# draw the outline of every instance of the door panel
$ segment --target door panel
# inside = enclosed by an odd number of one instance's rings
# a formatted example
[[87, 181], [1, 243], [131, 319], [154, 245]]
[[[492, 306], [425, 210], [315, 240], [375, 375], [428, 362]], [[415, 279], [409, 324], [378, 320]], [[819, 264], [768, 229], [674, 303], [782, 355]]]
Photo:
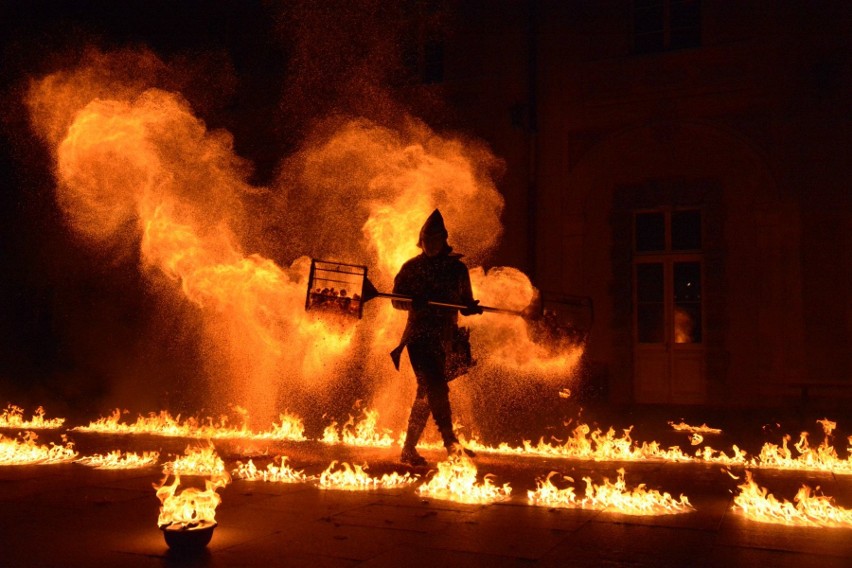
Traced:
[[681, 403], [700, 403], [704, 401], [705, 392], [704, 381], [704, 354], [702, 349], [675, 347], [672, 351], [672, 379], [671, 384], [672, 402]]
[[668, 403], [671, 397], [669, 375], [669, 357], [663, 344], [658, 346], [637, 346], [634, 369], [635, 377], [635, 397], [637, 402], [644, 403]]

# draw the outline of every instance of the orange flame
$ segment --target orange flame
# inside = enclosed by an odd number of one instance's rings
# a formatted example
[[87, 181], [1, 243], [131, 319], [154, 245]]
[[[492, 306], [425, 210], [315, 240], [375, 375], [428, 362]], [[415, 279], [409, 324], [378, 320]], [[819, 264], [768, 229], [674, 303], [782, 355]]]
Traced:
[[65, 418], [61, 418], [45, 419], [45, 411], [43, 407], [39, 406], [30, 420], [23, 419], [23, 408], [10, 404], [0, 414], [0, 428], [33, 429], [59, 429], [65, 422]]
[[618, 436], [611, 426], [605, 434], [599, 427], [593, 430], [586, 424], [578, 424], [572, 431], [570, 436], [564, 443], [554, 438], [554, 443], [546, 442], [542, 437], [536, 445], [524, 440], [522, 447], [514, 447], [505, 442], [495, 447], [483, 445], [475, 440], [465, 441], [465, 444], [475, 451], [520, 455], [559, 457], [600, 461], [629, 461], [658, 460], [679, 462], [692, 461], [692, 458], [684, 453], [676, 446], [668, 449], [661, 448], [659, 443], [655, 441], [638, 444], [632, 440], [630, 434], [632, 427], [623, 430], [623, 435]]
[[211, 444], [205, 447], [187, 447], [185, 450], [185, 455], [177, 458], [174, 461], [164, 464], [164, 472], [176, 475], [189, 475], [220, 476], [227, 475], [224, 462], [217, 454], [214, 446]]
[[96, 454], [79, 458], [74, 462], [97, 469], [132, 469], [143, 468], [157, 465], [159, 460], [159, 452], [153, 451], [145, 451], [140, 454], [133, 452], [123, 452], [120, 450], [116, 450], [103, 454]]
[[392, 431], [387, 429], [378, 430], [377, 425], [379, 414], [377, 410], [365, 409], [361, 420], [356, 423], [354, 418], [351, 414], [338, 433], [336, 421], [326, 427], [323, 433], [322, 441], [326, 443], [342, 443], [348, 445], [366, 447], [387, 447], [394, 444], [394, 440], [391, 436]]
[[273, 462], [268, 464], [266, 470], [259, 470], [250, 458], [247, 463], [237, 462], [237, 468], [233, 471], [233, 475], [238, 478], [250, 481], [279, 482], [277, 483], [304, 483], [314, 479], [313, 476], [307, 476], [303, 470], [295, 470], [288, 465], [288, 456], [279, 456], [273, 460]]
[[465, 503], [478, 503], [487, 504], [508, 499], [512, 490], [508, 482], [501, 487], [494, 485], [492, 481], [494, 475], [486, 474], [481, 482], [477, 482], [477, 469], [474, 463], [467, 457], [463, 455], [450, 455], [448, 459], [437, 464], [437, 471], [428, 482], [418, 487], [418, 493], [422, 496]]
[[852, 474], [852, 454], [846, 460], [840, 459], [835, 449], [830, 442], [831, 434], [836, 427], [836, 423], [827, 419], [817, 420], [823, 429], [826, 436], [817, 448], [810, 448], [808, 441], [809, 432], [802, 432], [798, 441], [793, 447], [800, 453], [795, 458], [787, 444], [791, 438], [788, 434], [783, 437], [781, 446], [769, 443], [764, 444], [757, 459], [752, 461], [752, 465], [763, 467], [799, 470], [815, 470], [828, 471], [839, 474]]
[[57, 445], [53, 443], [49, 445], [38, 445], [36, 441], [38, 437], [35, 432], [28, 431], [23, 433], [19, 439], [8, 438], [0, 434], [0, 465], [18, 465], [51, 464], [70, 462], [77, 458], [78, 454], [73, 447], [73, 443], [65, 441], [65, 437], [63, 436], [64, 445]]
[[[661, 493], [657, 490], [648, 490], [643, 483], [632, 489], [628, 490], [625, 480], [625, 469], [619, 468], [617, 481], [613, 484], [606, 477], [601, 485], [594, 484], [589, 476], [582, 478], [586, 484], [585, 497], [578, 501], [574, 488], [559, 489], [550, 481], [557, 472], [553, 472], [544, 479], [537, 481], [537, 490], [528, 492], [528, 499], [531, 504], [542, 506], [575, 507], [603, 510], [631, 515], [656, 515], [682, 513], [694, 510], [686, 496], [682, 495], [676, 499], [666, 492]], [[569, 482], [574, 480], [569, 477], [565, 477]]]
[[723, 430], [715, 428], [709, 426], [705, 423], [699, 426], [690, 425], [681, 420], [682, 421], [676, 424], [672, 421], [667, 422], [674, 430], [692, 433], [709, 434], [721, 434]]
[[71, 429], [75, 431], [98, 433], [125, 434], [150, 434], [171, 437], [180, 437], [210, 439], [235, 439], [305, 441], [303, 421], [299, 417], [286, 413], [279, 414], [279, 422], [273, 422], [270, 430], [257, 432], [249, 429], [245, 419], [242, 427], [230, 427], [226, 415], [216, 420], [210, 417], [203, 419], [192, 417], [182, 420], [180, 415], [173, 417], [167, 410], [138, 417], [134, 423], [121, 423], [121, 416], [128, 412], [115, 409], [110, 415], [91, 422], [86, 426], [79, 426]]
[[748, 519], [763, 522], [809, 526], [852, 528], [852, 509], [846, 509], [836, 505], [832, 497], [816, 493], [820, 489], [812, 490], [807, 484], [801, 487], [794, 498], [794, 503], [784, 500], [779, 500], [754, 481], [751, 471], [746, 471], [746, 478], [743, 484], [739, 486], [740, 492], [734, 498], [733, 509], [740, 512]]
[[401, 475], [395, 472], [378, 477], [370, 476], [366, 471], [368, 465], [361, 466], [356, 464], [352, 465], [345, 462], [338, 464], [336, 459], [320, 474], [318, 482], [320, 489], [333, 489], [354, 491], [361, 490], [369, 490], [379, 488], [390, 488], [410, 485], [418, 480], [419, 476], [408, 473]]
[[159, 485], [153, 484], [161, 504], [158, 522], [159, 527], [184, 528], [192, 528], [204, 524], [215, 523], [215, 511], [222, 499], [216, 490], [225, 487], [230, 481], [228, 474], [224, 473], [205, 480], [205, 490], [194, 487], [189, 487], [178, 493], [177, 491], [180, 485], [180, 475], [175, 475], [172, 484], [165, 484], [169, 476], [165, 477]]

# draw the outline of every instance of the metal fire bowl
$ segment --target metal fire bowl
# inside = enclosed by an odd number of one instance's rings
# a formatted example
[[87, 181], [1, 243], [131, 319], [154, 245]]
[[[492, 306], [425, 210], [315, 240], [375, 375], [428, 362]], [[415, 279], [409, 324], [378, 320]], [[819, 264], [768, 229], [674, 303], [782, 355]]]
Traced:
[[211, 523], [207, 522], [191, 528], [183, 527], [179, 525], [164, 525], [160, 526], [167, 544], [170, 549], [176, 552], [185, 553], [201, 551], [207, 546], [211, 539], [213, 532], [218, 523]]

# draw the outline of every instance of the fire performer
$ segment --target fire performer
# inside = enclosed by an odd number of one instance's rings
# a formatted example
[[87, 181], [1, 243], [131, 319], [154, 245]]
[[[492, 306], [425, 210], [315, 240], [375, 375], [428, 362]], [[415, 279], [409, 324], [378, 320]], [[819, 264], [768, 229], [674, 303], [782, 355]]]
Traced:
[[[425, 466], [426, 460], [415, 450], [431, 412], [449, 455], [464, 452], [472, 458], [475, 453], [462, 447], [453, 431], [448, 382], [463, 373], [475, 363], [471, 360], [467, 329], [457, 326], [458, 312], [466, 316], [484, 313], [477, 300], [473, 299], [468, 269], [447, 242], [448, 235], [441, 213], [436, 208], [426, 221], [420, 232], [418, 246], [423, 252], [405, 263], [395, 278], [393, 293], [412, 296], [413, 302], [392, 301], [395, 308], [409, 311], [407, 323], [399, 345], [391, 354], [398, 370], [401, 351], [407, 347], [417, 382], [417, 393], [411, 409], [401, 461], [412, 466]], [[429, 300], [467, 306], [464, 310], [447, 309], [428, 305]]]

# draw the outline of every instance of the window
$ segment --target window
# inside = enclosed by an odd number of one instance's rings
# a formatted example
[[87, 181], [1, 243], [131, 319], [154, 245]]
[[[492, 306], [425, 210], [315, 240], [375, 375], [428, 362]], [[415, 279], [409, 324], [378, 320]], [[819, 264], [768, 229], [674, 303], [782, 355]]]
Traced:
[[702, 247], [702, 237], [701, 214], [700, 210], [694, 209], [672, 210], [644, 212], [636, 212], [634, 219], [634, 248], [636, 253], [657, 253], [699, 251]]
[[655, 211], [637, 211], [634, 216], [634, 271], [636, 340], [641, 344], [701, 344], [703, 340], [702, 313], [702, 234], [701, 211], [697, 209], [674, 209], [666, 207]]
[[684, 210], [671, 212], [671, 249], [674, 251], [684, 251], [701, 249], [701, 218], [700, 211], [696, 210]]
[[652, 53], [698, 47], [701, 43], [701, 9], [700, 0], [633, 0], [633, 32], [635, 53]]
[[666, 238], [665, 221], [665, 214], [662, 212], [652, 212], [650, 213], [637, 213], [635, 220], [635, 243], [637, 252], [655, 252], [664, 251], [666, 247], [665, 242]]

